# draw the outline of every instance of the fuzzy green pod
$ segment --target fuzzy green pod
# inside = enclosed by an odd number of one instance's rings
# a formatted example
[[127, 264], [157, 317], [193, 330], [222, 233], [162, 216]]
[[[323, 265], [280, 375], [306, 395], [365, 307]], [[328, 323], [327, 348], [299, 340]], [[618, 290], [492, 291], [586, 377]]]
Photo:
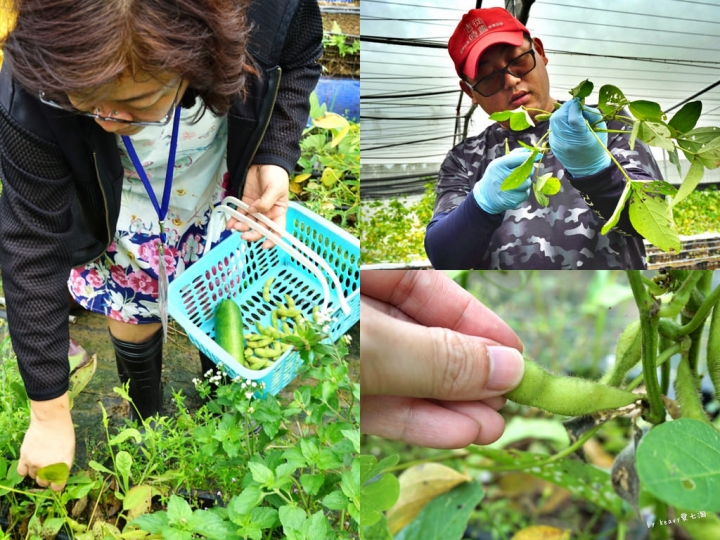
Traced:
[[709, 375], [715, 389], [715, 393], [716, 397], [720, 398], [720, 302], [715, 304], [712, 315], [709, 327], [709, 333], [706, 352], [706, 359]]
[[525, 363], [525, 371], [522, 381], [518, 387], [506, 394], [507, 398], [517, 403], [539, 408], [555, 414], [570, 416], [577, 416], [589, 414], [603, 410], [614, 409], [629, 405], [640, 399], [639, 395], [593, 381], [579, 378], [553, 375], [536, 363], [526, 358]]
[[624, 329], [619, 338], [616, 346], [615, 363], [611, 371], [606, 374], [601, 380], [602, 383], [611, 386], [620, 386], [625, 378], [626, 373], [640, 361], [641, 357], [641, 325], [639, 319], [632, 322]]
[[263, 287], [263, 300], [266, 302], [270, 302], [270, 289], [275, 278], [276, 277], [270, 277], [265, 283]]
[[674, 385], [677, 401], [680, 406], [680, 413], [683, 418], [690, 418], [704, 422], [708, 424], [710, 423], [704, 409], [699, 395], [699, 391], [696, 379], [689, 366], [688, 356], [684, 355], [677, 367], [677, 371]]

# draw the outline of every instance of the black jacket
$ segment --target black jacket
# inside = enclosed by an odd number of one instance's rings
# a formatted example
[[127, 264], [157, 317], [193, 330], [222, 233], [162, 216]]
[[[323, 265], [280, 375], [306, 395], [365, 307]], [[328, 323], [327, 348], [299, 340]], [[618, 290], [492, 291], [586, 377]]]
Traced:
[[[0, 201], [0, 264], [7, 307], [10, 335], [29, 397], [35, 400], [48, 400], [62, 395], [68, 389], [68, 296], [66, 284], [71, 267], [83, 265], [101, 255], [114, 237], [120, 207], [123, 173], [115, 136], [104, 131], [94, 120], [50, 108], [18, 86], [12, 78], [12, 68], [6, 57], [0, 76], [0, 175], [3, 185]], [[316, 61], [322, 53], [322, 22], [316, 0], [264, 0], [252, 3], [248, 16], [255, 25], [249, 47], [262, 75], [250, 81], [246, 101], [237, 99], [228, 114], [228, 168], [235, 193], [241, 193], [250, 164], [276, 164], [291, 172], [300, 154], [299, 141], [309, 115], [308, 96], [316, 85], [322, 67]]]

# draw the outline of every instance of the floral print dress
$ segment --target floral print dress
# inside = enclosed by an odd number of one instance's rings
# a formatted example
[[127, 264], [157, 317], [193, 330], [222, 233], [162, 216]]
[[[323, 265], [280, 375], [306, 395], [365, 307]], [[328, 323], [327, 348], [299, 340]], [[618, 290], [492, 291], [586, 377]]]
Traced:
[[[159, 226], [157, 213], [119, 136], [118, 146], [125, 173], [121, 209], [114, 240], [102, 256], [83, 267], [73, 268], [68, 283], [70, 292], [77, 302], [85, 308], [122, 322], [139, 324], [159, 322], [158, 289], [158, 256]], [[176, 157], [169, 208], [165, 222], [166, 242], [164, 257], [169, 281], [198, 259], [207, 248], [206, 234], [212, 210], [226, 195], [229, 180], [226, 163], [227, 123], [225, 117], [217, 117], [207, 110], [197, 123], [191, 124], [200, 106], [199, 101], [195, 108], [181, 111]], [[158, 201], [162, 200], [173, 122], [165, 127], [147, 127], [130, 138], [154, 190]]]

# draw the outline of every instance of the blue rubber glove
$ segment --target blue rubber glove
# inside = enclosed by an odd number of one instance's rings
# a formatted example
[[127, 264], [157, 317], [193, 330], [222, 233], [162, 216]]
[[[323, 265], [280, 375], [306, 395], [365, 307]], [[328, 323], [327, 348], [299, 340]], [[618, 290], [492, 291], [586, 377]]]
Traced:
[[[531, 185], [532, 172], [521, 186], [515, 189], [506, 191], [501, 190], [501, 185], [513, 170], [518, 167], [530, 156], [531, 152], [524, 148], [518, 148], [506, 155], [493, 160], [487, 167], [483, 176], [473, 187], [473, 194], [480, 207], [489, 214], [499, 214], [507, 210], [514, 209], [528, 198]], [[539, 160], [540, 155], [536, 156]]]
[[[564, 103], [550, 118], [550, 124], [549, 145], [552, 152], [567, 171], [577, 178], [593, 175], [601, 171], [610, 165], [611, 160], [605, 149], [607, 145], [607, 132], [596, 133], [602, 142], [602, 146], [597, 140], [586, 123], [585, 118], [592, 125], [601, 118], [600, 112], [594, 113], [583, 109], [579, 102], [576, 98]], [[601, 129], [606, 129], [606, 122], [601, 122], [596, 126]]]

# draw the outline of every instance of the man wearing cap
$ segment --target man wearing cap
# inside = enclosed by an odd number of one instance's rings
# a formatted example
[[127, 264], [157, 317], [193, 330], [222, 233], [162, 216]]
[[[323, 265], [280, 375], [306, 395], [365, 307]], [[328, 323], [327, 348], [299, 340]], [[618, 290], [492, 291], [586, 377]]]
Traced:
[[[641, 269], [646, 267], [645, 252], [641, 237], [630, 224], [626, 208], [617, 226], [605, 235], [600, 234], [601, 228], [614, 211], [625, 185], [625, 178], [606, 152], [606, 146], [632, 179], [662, 179], [660, 171], [648, 148], [638, 140], [633, 151], [628, 146], [629, 134], [597, 132], [600, 143], [585, 122], [596, 123], [600, 116], [582, 108], [576, 99], [564, 103], [550, 118], [522, 131], [512, 131], [506, 122], [494, 123], [479, 135], [469, 137], [450, 151], [440, 170], [434, 214], [426, 230], [425, 249], [434, 267], [448, 269]], [[526, 27], [502, 8], [474, 9], [465, 14], [449, 41], [448, 49], [459, 77], [462, 90], [488, 114], [525, 107], [532, 118], [544, 111], [552, 112], [556, 100], [549, 95], [548, 61], [540, 38], [531, 38]], [[518, 189], [506, 191], [500, 189], [503, 180], [531, 154], [519, 144], [536, 145], [549, 130], [550, 151], [543, 157], [538, 175], [549, 173], [561, 180], [561, 191], [551, 197], [548, 207], [540, 206], [531, 190], [530, 176]], [[623, 130], [625, 125], [611, 120], [609, 127], [598, 123], [600, 129]], [[506, 146], [513, 151], [506, 155]]]

